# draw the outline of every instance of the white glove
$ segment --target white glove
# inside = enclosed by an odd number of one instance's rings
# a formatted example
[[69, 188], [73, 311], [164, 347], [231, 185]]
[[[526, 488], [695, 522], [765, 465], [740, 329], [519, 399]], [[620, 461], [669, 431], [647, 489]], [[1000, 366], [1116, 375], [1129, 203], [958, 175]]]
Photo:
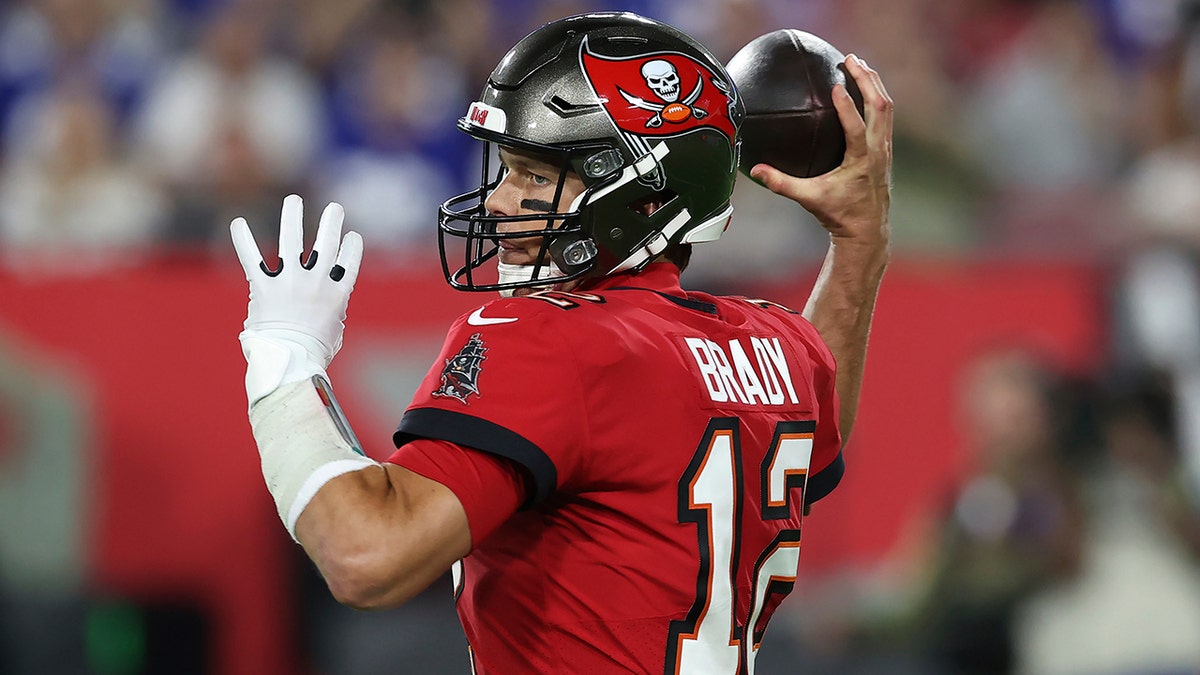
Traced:
[[290, 195], [284, 199], [280, 223], [279, 248], [280, 268], [274, 272], [268, 271], [246, 220], [239, 217], [231, 222], [231, 233], [234, 246], [249, 283], [250, 301], [243, 331], [239, 337], [247, 363], [246, 388], [250, 406], [282, 385], [322, 374], [341, 346], [348, 301], [359, 271], [363, 248], [361, 237], [352, 231], [341, 237], [344, 214], [342, 206], [331, 202], [322, 213], [312, 253], [303, 264], [303, 201], [298, 195]]

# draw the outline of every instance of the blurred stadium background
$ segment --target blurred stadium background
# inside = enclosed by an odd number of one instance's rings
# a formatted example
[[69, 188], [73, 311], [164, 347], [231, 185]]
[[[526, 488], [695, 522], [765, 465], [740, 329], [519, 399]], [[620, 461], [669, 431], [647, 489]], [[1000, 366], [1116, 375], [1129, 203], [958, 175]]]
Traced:
[[[271, 234], [285, 193], [305, 195], [313, 226], [319, 205], [338, 199], [367, 243], [365, 266], [350, 313], [347, 344], [331, 372], [370, 454], [386, 457], [390, 432], [452, 318], [484, 298], [450, 292], [435, 264], [434, 217], [437, 202], [476, 180], [476, 149], [452, 126], [507, 46], [545, 20], [593, 9], [631, 9], [683, 27], [726, 59], [752, 37], [783, 26], [810, 30], [877, 67], [896, 101], [894, 261], [880, 299], [863, 403], [843, 485], [807, 519], [800, 582], [776, 618], [760, 659], [761, 673], [1195, 673], [1200, 671], [1200, 104], [1200, 3], [1192, 0], [649, 0], [606, 3], [565, 0], [12, 0], [0, 4], [0, 674], [344, 674], [469, 672], [446, 581], [401, 610], [363, 615], [336, 606], [274, 516], [245, 419], [238, 334], [246, 292], [226, 231], [234, 214]], [[820, 230], [799, 209], [744, 180], [729, 236], [697, 252], [687, 284], [802, 304], [824, 248]]]

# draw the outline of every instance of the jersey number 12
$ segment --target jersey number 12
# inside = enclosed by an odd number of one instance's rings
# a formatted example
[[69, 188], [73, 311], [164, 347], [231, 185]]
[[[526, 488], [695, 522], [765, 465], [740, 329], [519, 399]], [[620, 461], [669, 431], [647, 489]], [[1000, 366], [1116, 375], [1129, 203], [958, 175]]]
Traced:
[[[745, 621], [740, 626], [736, 615], [737, 589], [735, 580], [743, 553], [741, 546], [740, 528], [743, 521], [743, 459], [738, 418], [714, 418], [679, 484], [679, 522], [696, 522], [701, 558], [696, 600], [685, 619], [671, 622], [665, 668], [666, 674], [709, 673], [753, 675], [754, 662], [765, 628], [762, 611], [775, 593], [786, 594], [794, 584], [800, 551], [800, 530], [783, 528], [766, 548], [757, 554], [753, 576], [753, 595]], [[809, 421], [777, 423], [771, 443], [758, 469], [762, 498], [756, 515], [766, 521], [790, 517], [792, 488], [801, 488], [796, 494], [801, 496], [812, 453], [815, 422]]]

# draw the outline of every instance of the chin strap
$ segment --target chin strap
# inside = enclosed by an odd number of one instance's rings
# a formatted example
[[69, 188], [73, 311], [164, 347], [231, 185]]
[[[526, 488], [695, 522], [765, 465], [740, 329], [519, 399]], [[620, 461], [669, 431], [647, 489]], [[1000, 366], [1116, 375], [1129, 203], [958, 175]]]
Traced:
[[[548, 281], [566, 276], [552, 261], [551, 263], [539, 267], [534, 265], [517, 265], [498, 263], [498, 282], [502, 284], [515, 282]], [[511, 297], [515, 289], [510, 288], [499, 291], [502, 297]], [[554, 283], [548, 283], [543, 286], [534, 287], [543, 290], [551, 288]]]

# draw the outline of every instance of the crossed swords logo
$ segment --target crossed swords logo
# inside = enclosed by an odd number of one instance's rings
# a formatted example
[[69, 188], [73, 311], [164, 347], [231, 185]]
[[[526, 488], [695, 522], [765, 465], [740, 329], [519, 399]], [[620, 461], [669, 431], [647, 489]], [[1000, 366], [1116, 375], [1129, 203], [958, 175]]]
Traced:
[[[701, 95], [703, 87], [703, 78], [700, 78], [691, 93], [683, 99], [682, 103], [669, 103], [659, 104], [650, 102], [629, 93], [617, 86], [618, 91], [629, 104], [637, 108], [653, 112], [653, 116], [644, 123], [647, 128], [656, 128], [661, 126], [663, 122], [663, 111], [670, 105], [683, 105], [690, 114], [698, 120], [707, 116], [708, 112], [692, 105]], [[680, 122], [688, 118], [684, 116], [683, 118], [675, 121]]]

